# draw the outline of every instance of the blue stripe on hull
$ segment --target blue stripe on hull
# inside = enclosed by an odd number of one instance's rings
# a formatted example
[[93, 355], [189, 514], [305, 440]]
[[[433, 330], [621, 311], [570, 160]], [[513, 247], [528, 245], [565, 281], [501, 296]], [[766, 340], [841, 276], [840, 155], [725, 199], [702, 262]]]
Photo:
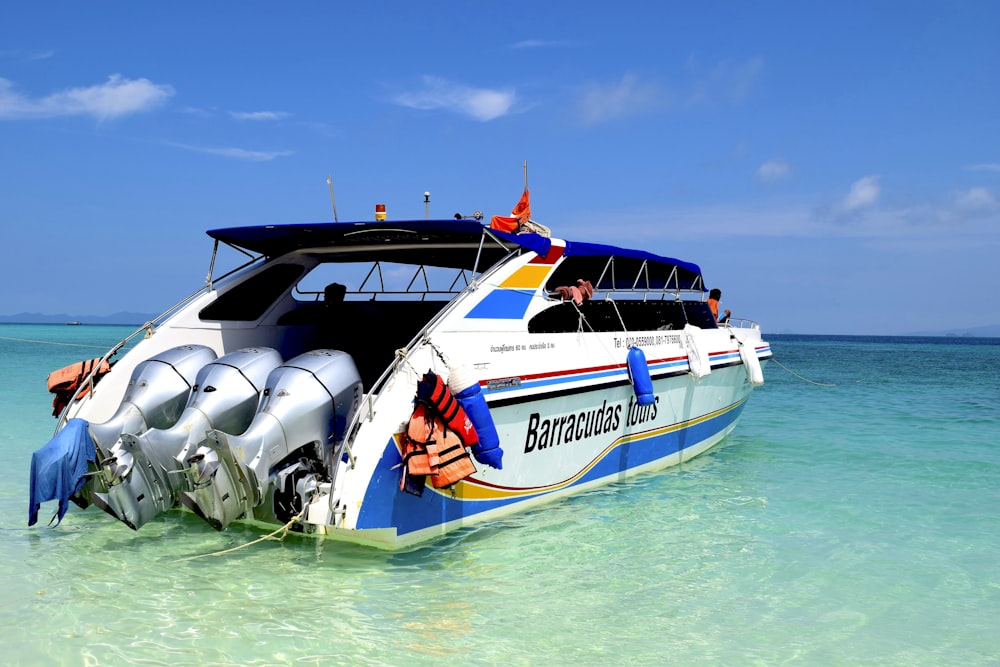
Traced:
[[534, 294], [534, 290], [498, 289], [487, 294], [466, 316], [467, 319], [522, 319], [529, 306]]
[[447, 490], [437, 492], [429, 486], [420, 497], [399, 490], [401, 457], [394, 441], [389, 439], [367, 490], [356, 525], [358, 529], [396, 528], [398, 536], [528, 501], [537, 502], [540, 497], [558, 490], [571, 489], [607, 477], [624, 477], [627, 472], [697, 445], [724, 430], [738, 419], [746, 402], [741, 401], [709, 419], [664, 432], [663, 428], [653, 429], [647, 437], [637, 434], [619, 438], [617, 445], [612, 446], [589, 469], [566, 486], [496, 499], [469, 500], [450, 497]]

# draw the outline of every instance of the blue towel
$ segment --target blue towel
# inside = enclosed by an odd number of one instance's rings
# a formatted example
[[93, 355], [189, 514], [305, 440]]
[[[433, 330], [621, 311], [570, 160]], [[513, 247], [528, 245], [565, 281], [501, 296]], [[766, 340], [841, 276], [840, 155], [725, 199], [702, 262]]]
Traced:
[[36, 524], [41, 501], [59, 499], [57, 514], [53, 517], [58, 525], [66, 513], [70, 496], [79, 491], [84, 483], [89, 461], [94, 461], [96, 457], [95, 445], [89, 433], [87, 420], [73, 418], [43, 447], [33, 453], [31, 463], [29, 498], [29, 526]]

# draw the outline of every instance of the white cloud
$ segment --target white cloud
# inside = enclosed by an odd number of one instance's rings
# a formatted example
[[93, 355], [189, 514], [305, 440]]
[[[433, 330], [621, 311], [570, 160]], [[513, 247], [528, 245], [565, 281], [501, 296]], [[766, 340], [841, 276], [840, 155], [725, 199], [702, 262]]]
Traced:
[[580, 106], [583, 123], [594, 124], [614, 119], [647, 112], [665, 106], [668, 100], [667, 96], [660, 86], [654, 83], [640, 83], [634, 74], [625, 74], [619, 82], [607, 85], [592, 84], [585, 89], [580, 101]]
[[442, 109], [459, 113], [484, 122], [510, 114], [516, 102], [516, 95], [513, 89], [497, 89], [475, 88], [449, 81], [440, 77], [424, 76], [421, 90], [402, 93], [396, 96], [393, 101], [401, 106], [423, 110], [433, 110]]
[[758, 57], [742, 62], [721, 61], [706, 72], [695, 60], [689, 60], [686, 68], [694, 74], [695, 80], [691, 93], [686, 97], [687, 105], [715, 104], [724, 101], [741, 102], [748, 96], [763, 69], [763, 59]]
[[294, 154], [294, 151], [255, 151], [233, 147], [202, 147], [178, 143], [169, 143], [169, 145], [186, 150], [212, 155], [248, 161], [253, 161], [260, 162], [269, 161], [281, 157], [286, 157]]
[[82, 115], [90, 115], [101, 121], [150, 110], [164, 103], [175, 91], [170, 85], [155, 84], [147, 79], [126, 79], [116, 74], [109, 77], [106, 83], [87, 87], [65, 89], [44, 97], [32, 98], [15, 91], [10, 81], [0, 78], [0, 119], [27, 119]]
[[846, 211], [854, 211], [874, 205], [878, 200], [881, 188], [879, 182], [881, 176], [875, 175], [864, 177], [854, 182], [851, 186], [850, 190], [843, 203], [843, 206]]
[[989, 213], [995, 211], [999, 208], [997, 200], [988, 189], [981, 187], [975, 187], [957, 194], [955, 200], [955, 206], [960, 211], [968, 214]]
[[967, 169], [971, 171], [980, 171], [1000, 173], [1000, 163], [982, 163], [968, 166]]
[[769, 183], [778, 181], [783, 179], [790, 174], [790, 167], [784, 160], [776, 159], [767, 161], [760, 165], [757, 171], [758, 179], [763, 182]]
[[529, 39], [516, 42], [509, 47], [513, 49], [550, 48], [564, 48], [572, 45], [572, 42], [561, 40], [551, 40]]
[[634, 74], [626, 73], [619, 82], [608, 84], [591, 84], [584, 88], [580, 101], [581, 114], [584, 124], [594, 124], [619, 118], [657, 111], [680, 104], [691, 106], [724, 103], [740, 103], [747, 97], [763, 69], [763, 60], [759, 57], [742, 62], [723, 61], [708, 69], [689, 59], [687, 68], [694, 80], [677, 86], [676, 92], [658, 82], [641, 82]]
[[[816, 207], [802, 200], [761, 203], [747, 202], [686, 207], [650, 206], [609, 210], [589, 209], [571, 213], [575, 235], [618, 245], [623, 237], [645, 247], [653, 243], [698, 242], [708, 238], [716, 239], [745, 237], [786, 239], [801, 238], [824, 239], [860, 239], [892, 245], [911, 243], [971, 243], [979, 241], [1000, 244], [994, 229], [1000, 229], [1000, 205], [993, 199], [977, 194], [970, 197], [972, 203], [982, 206], [992, 201], [993, 209], [978, 208], [975, 214], [959, 210], [959, 201], [942, 204], [916, 204], [903, 208], [887, 208], [876, 206], [857, 211], [853, 218], [857, 224], [844, 224], [844, 218], [828, 208]], [[972, 218], [995, 220], [996, 225], [956, 225]], [[606, 223], [609, 217], [617, 220], [613, 226]]]
[[6, 49], [0, 51], [0, 58], [10, 58], [25, 61], [31, 61], [44, 60], [55, 56], [55, 51], [49, 50], [43, 51], [39, 51], [24, 49]]
[[230, 112], [231, 116], [238, 120], [262, 121], [281, 120], [290, 117], [291, 114], [286, 112], [264, 111], [259, 111], [255, 112]]

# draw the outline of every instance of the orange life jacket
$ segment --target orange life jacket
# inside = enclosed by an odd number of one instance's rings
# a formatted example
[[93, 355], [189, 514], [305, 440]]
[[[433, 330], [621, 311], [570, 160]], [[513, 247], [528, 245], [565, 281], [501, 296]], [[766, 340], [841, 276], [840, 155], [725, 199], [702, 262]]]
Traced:
[[426, 409], [424, 405], [418, 403], [409, 420], [406, 435], [403, 441], [403, 463], [407, 473], [411, 475], [428, 475], [434, 473], [439, 465], [438, 444], [434, 437], [434, 419], [426, 414]]
[[400, 489], [420, 495], [423, 489], [423, 479], [428, 475], [434, 488], [445, 488], [476, 472], [470, 456], [456, 433], [448, 429], [443, 419], [418, 401], [412, 414], [402, 441], [403, 474], [400, 480]]
[[[52, 372], [48, 376], [48, 391], [54, 394], [53, 403], [53, 416], [58, 417], [66, 406], [76, 390], [97, 366], [97, 370], [93, 378], [93, 384], [97, 383], [103, 376], [111, 370], [111, 366], [109, 362], [100, 358], [95, 358], [72, 364]], [[89, 382], [80, 392], [76, 398], [80, 399], [84, 397], [90, 392], [91, 385]]]
[[435, 436], [439, 436], [438, 445], [439, 466], [436, 473], [432, 473], [430, 479], [432, 485], [436, 488], [445, 488], [475, 473], [476, 469], [467, 450], [455, 432], [443, 427], [435, 430]]
[[457, 401], [443, 379], [429, 370], [418, 384], [418, 398], [434, 409], [443, 419], [448, 428], [456, 433], [464, 445], [470, 446], [478, 442], [478, 436], [472, 423], [461, 404]]

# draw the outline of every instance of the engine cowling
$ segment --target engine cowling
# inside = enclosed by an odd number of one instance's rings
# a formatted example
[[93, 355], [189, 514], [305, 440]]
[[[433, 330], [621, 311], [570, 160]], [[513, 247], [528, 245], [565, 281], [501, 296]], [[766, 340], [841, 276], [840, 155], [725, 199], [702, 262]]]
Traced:
[[210, 431], [205, 442], [188, 461], [187, 473], [195, 490], [181, 494], [180, 501], [218, 529], [224, 529], [231, 521], [248, 516], [267, 499], [269, 490], [289, 494], [285, 485], [306, 489], [315, 488], [321, 476], [328, 476], [327, 464], [336, 446], [346, 435], [346, 428], [360, 405], [362, 394], [361, 380], [353, 359], [345, 352], [334, 350], [315, 350], [298, 356], [275, 369], [268, 377], [259, 409], [244, 434], [236, 435], [217, 429]]
[[109, 486], [107, 494], [96, 494], [95, 503], [134, 529], [138, 529], [152, 518], [176, 504], [178, 493], [187, 487], [187, 478], [183, 472], [184, 461], [203, 442], [208, 431], [218, 427], [239, 434], [250, 424], [256, 411], [266, 378], [283, 361], [276, 350], [261, 347], [244, 349], [228, 354], [205, 366], [198, 373], [195, 386], [180, 418], [168, 429], [151, 428], [140, 434], [123, 434], [101, 466]]
[[211, 348], [201, 345], [184, 345], [167, 350], [139, 363], [133, 371], [121, 403], [111, 418], [100, 424], [91, 423], [88, 428], [96, 446], [98, 461], [104, 460], [122, 433], [140, 433], [152, 428], [166, 429], [174, 425], [184, 410], [199, 371], [208, 364], [216, 360], [217, 355]]

